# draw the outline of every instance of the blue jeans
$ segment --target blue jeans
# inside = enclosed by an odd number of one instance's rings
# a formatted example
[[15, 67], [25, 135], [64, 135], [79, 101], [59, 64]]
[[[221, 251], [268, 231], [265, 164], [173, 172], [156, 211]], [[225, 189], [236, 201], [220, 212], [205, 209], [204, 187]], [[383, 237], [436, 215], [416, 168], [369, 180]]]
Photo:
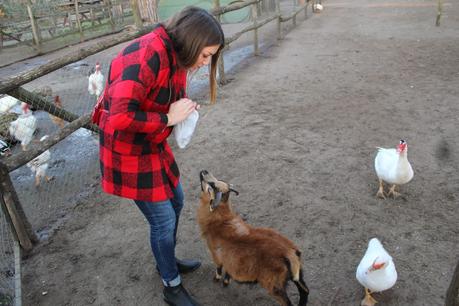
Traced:
[[157, 265], [165, 286], [175, 286], [181, 283], [181, 281], [176, 262], [175, 255], [176, 236], [180, 213], [184, 203], [184, 196], [180, 181], [177, 186], [173, 191], [174, 197], [169, 200], [158, 202], [139, 201], [135, 200], [136, 204], [142, 212], [150, 225], [150, 238], [151, 246]]

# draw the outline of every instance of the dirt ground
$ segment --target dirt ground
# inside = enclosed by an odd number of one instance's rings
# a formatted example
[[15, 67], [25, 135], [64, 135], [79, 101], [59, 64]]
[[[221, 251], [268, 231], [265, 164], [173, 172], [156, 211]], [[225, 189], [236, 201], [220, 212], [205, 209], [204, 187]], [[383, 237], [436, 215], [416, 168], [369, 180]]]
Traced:
[[[184, 150], [174, 149], [181, 170], [186, 199], [179, 230], [178, 256], [203, 260], [203, 266], [193, 274], [183, 276], [184, 284], [203, 305], [276, 305], [260, 286], [232, 284], [227, 289], [211, 281], [214, 268], [205, 245], [201, 239], [195, 217], [199, 191], [198, 172], [205, 168], [219, 178], [232, 183], [241, 194], [233, 199], [235, 208], [253, 225], [272, 227], [294, 240], [303, 252], [305, 278], [311, 290], [310, 305], [359, 305], [364, 290], [355, 279], [355, 270], [370, 238], [378, 236], [394, 259], [399, 277], [394, 288], [375, 296], [381, 305], [442, 305], [454, 268], [459, 258], [458, 168], [459, 60], [459, 7], [456, 2], [445, 1], [441, 28], [434, 26], [436, 9], [434, 1], [408, 0], [361, 0], [349, 1], [329, 0], [324, 3], [324, 11], [309, 18], [288, 34], [279, 46], [267, 49], [258, 57], [250, 57], [233, 71], [232, 82], [220, 89], [217, 106], [203, 106], [199, 125], [190, 146]], [[148, 227], [142, 216], [130, 201], [103, 194], [96, 184], [91, 196], [79, 201], [60, 228], [45, 242], [41, 243], [24, 263], [24, 305], [162, 305], [160, 279], [155, 270], [148, 239]], [[394, 147], [402, 137], [409, 145], [409, 157], [415, 172], [414, 180], [402, 188], [403, 198], [382, 200], [376, 199], [377, 181], [373, 166], [376, 146]], [[89, 182], [97, 182], [97, 163], [87, 176]], [[295, 304], [299, 298], [292, 285], [288, 291]], [[72, 87], [72, 78], [60, 85]], [[112, 49], [106, 51], [107, 58], [114, 54]], [[197, 101], [206, 99], [196, 94]], [[75, 186], [75, 194], [82, 192]]]

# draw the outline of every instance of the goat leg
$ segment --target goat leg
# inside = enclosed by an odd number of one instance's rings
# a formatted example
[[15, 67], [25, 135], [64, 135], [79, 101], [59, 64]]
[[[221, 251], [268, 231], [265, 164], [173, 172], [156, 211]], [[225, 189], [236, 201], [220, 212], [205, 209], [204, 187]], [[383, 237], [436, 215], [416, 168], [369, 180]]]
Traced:
[[288, 296], [285, 288], [274, 288], [270, 293], [279, 304], [283, 306], [293, 306]]
[[303, 272], [300, 268], [300, 276], [299, 281], [294, 281], [295, 284], [298, 290], [300, 297], [299, 304], [297, 305], [302, 306], [303, 306], [307, 305], [309, 292], [309, 289], [306, 284], [303, 277]]
[[225, 287], [229, 285], [231, 280], [231, 277], [226, 271], [223, 278], [223, 286]]
[[215, 275], [213, 279], [215, 282], [219, 282], [222, 278], [222, 266], [218, 266], [216, 270], [216, 271]]

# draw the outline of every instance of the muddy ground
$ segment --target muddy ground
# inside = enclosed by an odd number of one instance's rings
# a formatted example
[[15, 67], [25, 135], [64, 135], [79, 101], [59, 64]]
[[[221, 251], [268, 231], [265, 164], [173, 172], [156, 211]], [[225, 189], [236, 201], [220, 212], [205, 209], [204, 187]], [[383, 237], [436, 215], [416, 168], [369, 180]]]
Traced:
[[[233, 199], [235, 208], [253, 225], [273, 227], [289, 237], [302, 249], [306, 280], [311, 290], [310, 305], [359, 305], [364, 290], [355, 279], [355, 270], [370, 238], [379, 237], [395, 261], [400, 278], [392, 289], [375, 296], [381, 305], [442, 305], [455, 265], [459, 258], [458, 197], [459, 176], [458, 172], [459, 56], [459, 8], [457, 2], [445, 1], [441, 27], [434, 27], [436, 8], [433, 1], [331, 0], [324, 2], [325, 10], [303, 21], [278, 46], [265, 49], [259, 57], [250, 57], [232, 72], [232, 82], [220, 89], [217, 106], [203, 106], [199, 125], [191, 145], [185, 150], [174, 149], [181, 170], [186, 199], [179, 230], [178, 256], [202, 259], [203, 265], [197, 272], [183, 277], [185, 286], [205, 305], [276, 305], [261, 287], [232, 284], [228, 289], [212, 282], [213, 266], [205, 245], [200, 238], [195, 216], [199, 191], [198, 172], [203, 169], [211, 171], [219, 178], [233, 183], [241, 194]], [[80, 198], [56, 232], [38, 246], [24, 263], [24, 305], [162, 305], [160, 279], [156, 273], [148, 241], [148, 228], [142, 216], [130, 201], [103, 194], [97, 184], [97, 163], [89, 153], [83, 160], [94, 166], [84, 174], [80, 169], [77, 176], [88, 184], [85, 189], [78, 184], [66, 184], [65, 198], [89, 190], [92, 194]], [[393, 147], [401, 137], [409, 143], [409, 157], [415, 172], [414, 180], [401, 189], [403, 198], [376, 200], [377, 182], [373, 167], [376, 146]], [[76, 83], [70, 79], [61, 81], [62, 91], [69, 92]], [[288, 290], [295, 304], [298, 297], [292, 285]], [[205, 95], [195, 94], [196, 101], [206, 101]], [[106, 54], [107, 58], [115, 53], [111, 48]]]

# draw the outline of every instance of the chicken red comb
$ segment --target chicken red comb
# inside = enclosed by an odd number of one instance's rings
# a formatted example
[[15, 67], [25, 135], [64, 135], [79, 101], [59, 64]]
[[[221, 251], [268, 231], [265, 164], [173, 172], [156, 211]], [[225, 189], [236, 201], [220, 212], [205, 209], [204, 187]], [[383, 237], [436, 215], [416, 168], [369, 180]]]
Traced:
[[397, 150], [398, 152], [402, 152], [406, 149], [407, 145], [407, 144], [404, 140], [400, 140], [400, 142], [398, 146], [397, 145]]
[[27, 103], [23, 102], [21, 104], [21, 108], [25, 114], [26, 113], [29, 111], [29, 105]]

